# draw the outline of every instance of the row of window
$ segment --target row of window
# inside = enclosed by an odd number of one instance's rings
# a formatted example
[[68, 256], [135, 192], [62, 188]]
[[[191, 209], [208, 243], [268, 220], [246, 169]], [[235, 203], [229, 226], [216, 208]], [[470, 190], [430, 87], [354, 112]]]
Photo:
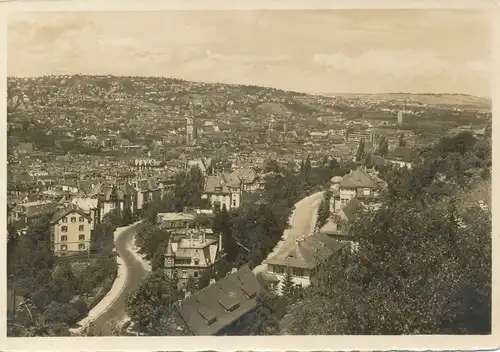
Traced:
[[[65, 223], [69, 222], [67, 217], [63, 217], [65, 218], [62, 218], [62, 222]], [[77, 222], [76, 221], [76, 217], [71, 217], [70, 220], [73, 223]], [[79, 218], [79, 222], [84, 222], [84, 217], [80, 216]]]
[[[68, 231], [68, 227], [66, 226], [61, 226], [61, 232], [66, 232]], [[79, 231], [84, 231], [84, 225], [79, 225]]]
[[279, 274], [284, 274], [288, 271], [290, 271], [291, 275], [294, 276], [301, 277], [305, 276], [305, 270], [301, 268], [288, 268], [284, 266], [273, 265], [273, 272]]
[[[67, 251], [67, 245], [60, 245], [60, 250], [63, 251]], [[82, 250], [86, 248], [86, 245], [84, 244], [79, 244], [78, 247], [79, 250]]]
[[[84, 234], [80, 234], [78, 239], [79, 241], [83, 241], [85, 240], [85, 236]], [[61, 242], [66, 242], [68, 238], [67, 237], [66, 235], [62, 235], [61, 238]]]
[[[175, 264], [178, 265], [189, 265], [192, 263], [191, 259], [175, 259]], [[200, 261], [199, 258], [194, 258], [193, 261], [194, 261], [194, 265], [199, 265]], [[172, 263], [172, 261], [167, 259], [167, 265], [171, 265]]]

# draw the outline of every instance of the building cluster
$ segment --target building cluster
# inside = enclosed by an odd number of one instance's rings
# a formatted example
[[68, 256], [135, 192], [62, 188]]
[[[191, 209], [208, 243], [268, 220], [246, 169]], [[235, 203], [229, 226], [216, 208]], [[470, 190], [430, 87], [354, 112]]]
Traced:
[[387, 183], [378, 177], [375, 170], [361, 166], [343, 177], [337, 176], [333, 177], [331, 181], [330, 215], [325, 225], [315, 231], [309, 236], [305, 235], [296, 239], [293, 246], [287, 247], [264, 261], [268, 270], [264, 276], [269, 285], [280, 294], [286, 275], [291, 275], [294, 284], [303, 287], [309, 286], [317, 273], [328, 259], [336, 255], [344, 248], [351, 250], [356, 250], [356, 245], [349, 233], [349, 225], [364, 208], [375, 208], [380, 204], [382, 192], [386, 189]]

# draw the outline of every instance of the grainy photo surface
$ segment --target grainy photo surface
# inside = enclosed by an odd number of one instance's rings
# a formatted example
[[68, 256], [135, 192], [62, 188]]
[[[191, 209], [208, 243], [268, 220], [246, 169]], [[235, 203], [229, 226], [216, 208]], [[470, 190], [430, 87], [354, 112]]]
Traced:
[[324, 10], [132, 11], [12, 12], [7, 19], [7, 337], [114, 336], [415, 335], [489, 335], [492, 331], [492, 181], [491, 20], [487, 10], [405, 9]]

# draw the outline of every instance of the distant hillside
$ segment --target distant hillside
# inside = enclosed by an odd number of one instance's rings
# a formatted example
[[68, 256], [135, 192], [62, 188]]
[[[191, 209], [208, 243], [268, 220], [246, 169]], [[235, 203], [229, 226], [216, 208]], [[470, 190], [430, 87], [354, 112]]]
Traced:
[[394, 100], [433, 105], [456, 106], [467, 106], [480, 108], [491, 109], [492, 104], [491, 99], [464, 94], [428, 94], [396, 93], [365, 94], [363, 93], [340, 93], [336, 94], [332, 93], [331, 94], [321, 93], [322, 95], [329, 96], [337, 96], [344, 97], [348, 99], [361, 99], [367, 101]]

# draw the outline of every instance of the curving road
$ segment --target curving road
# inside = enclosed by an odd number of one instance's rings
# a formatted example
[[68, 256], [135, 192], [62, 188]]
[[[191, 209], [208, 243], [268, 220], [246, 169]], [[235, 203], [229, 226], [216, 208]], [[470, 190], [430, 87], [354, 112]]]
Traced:
[[[290, 222], [290, 227], [284, 231], [282, 238], [274, 248], [272, 252], [268, 255], [266, 259], [270, 258], [279, 252], [286, 250], [295, 244], [295, 240], [303, 236], [309, 236], [313, 233], [316, 222], [317, 212], [323, 197], [324, 192], [318, 192], [302, 199], [295, 204], [295, 208], [290, 217], [289, 224]], [[267, 264], [260, 264], [252, 270], [256, 274], [267, 271]]]
[[118, 254], [124, 262], [127, 270], [126, 280], [123, 289], [110, 306], [97, 318], [93, 322], [97, 330], [104, 336], [109, 336], [110, 334], [108, 326], [108, 322], [112, 320], [119, 322], [126, 317], [125, 308], [125, 301], [129, 293], [133, 291], [138, 287], [140, 283], [148, 273], [144, 268], [142, 264], [134, 255], [131, 251], [133, 244], [132, 242], [136, 233], [139, 224], [137, 224], [119, 234], [115, 241], [115, 247]]

